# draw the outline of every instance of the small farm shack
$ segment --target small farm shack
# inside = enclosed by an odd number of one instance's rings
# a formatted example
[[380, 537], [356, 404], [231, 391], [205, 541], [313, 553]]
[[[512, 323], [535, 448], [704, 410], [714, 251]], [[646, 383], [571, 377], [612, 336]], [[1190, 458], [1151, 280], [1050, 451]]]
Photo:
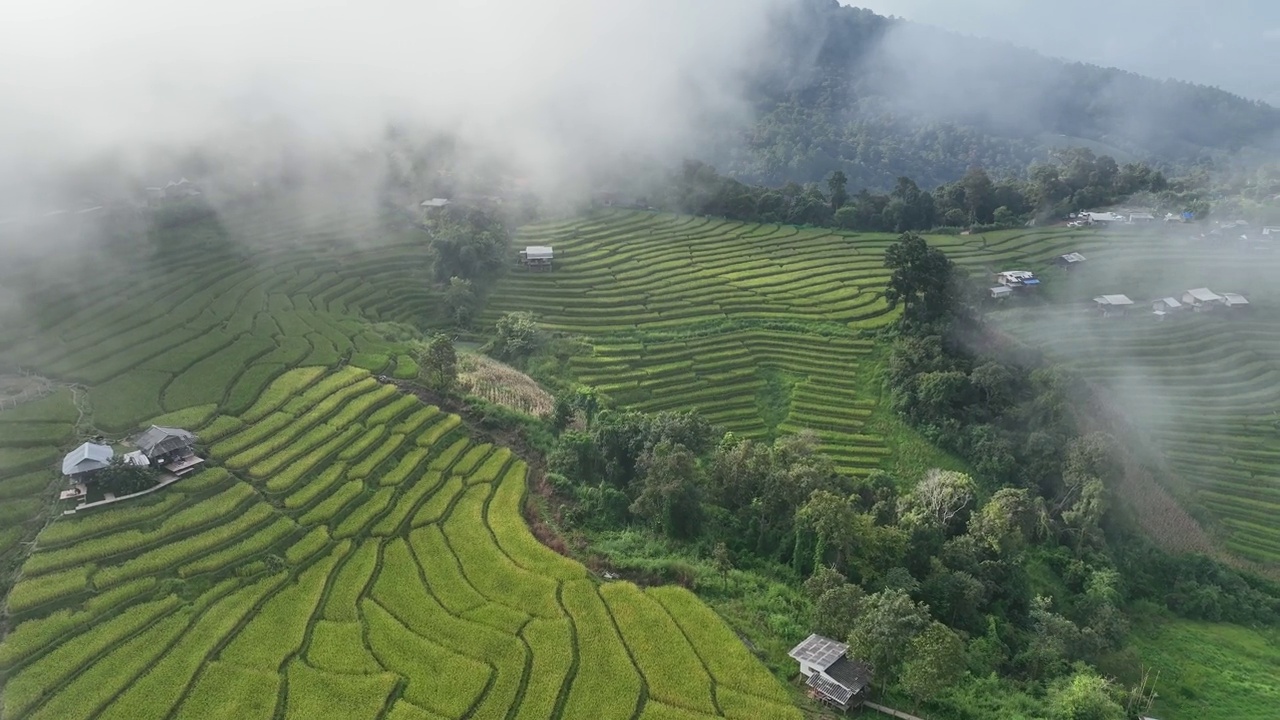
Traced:
[[1153, 313], [1160, 321], [1168, 317], [1183, 310], [1186, 306], [1177, 299], [1173, 297], [1166, 297], [1153, 302]]
[[1222, 293], [1222, 302], [1226, 307], [1240, 310], [1249, 308], [1249, 301], [1239, 293]]
[[1111, 294], [1094, 297], [1095, 304], [1101, 310], [1103, 317], [1116, 317], [1125, 315], [1129, 307], [1134, 304], [1132, 300], [1125, 295], [1121, 294]]
[[86, 442], [70, 452], [64, 458], [61, 466], [63, 475], [67, 476], [74, 481], [82, 481], [91, 477], [92, 473], [107, 467], [114, 456], [114, 450], [109, 446]]
[[551, 269], [554, 255], [553, 247], [549, 246], [527, 246], [524, 250], [520, 251], [520, 263], [526, 267], [534, 269]]
[[1060, 256], [1054, 260], [1054, 264], [1065, 269], [1072, 269], [1079, 266], [1088, 259], [1078, 252], [1072, 252]]
[[1002, 300], [1010, 297], [1013, 293], [1013, 288], [1006, 286], [1001, 285], [990, 288], [990, 294], [993, 299]]
[[1001, 285], [1012, 288], [1033, 288], [1038, 286], [1040, 282], [1032, 272], [1023, 270], [1012, 270], [1010, 271], [1003, 271], [996, 274], [996, 281]]
[[197, 438], [194, 434], [183, 429], [153, 425], [135, 438], [131, 442], [153, 466], [162, 467], [172, 474], [180, 476], [191, 471], [204, 460], [195, 455], [194, 448]]
[[873, 674], [870, 666], [861, 661], [848, 659], [847, 655], [848, 645], [817, 634], [812, 634], [789, 652], [789, 656], [798, 661], [800, 671], [813, 695], [823, 703], [845, 710], [861, 705], [868, 695]]
[[69, 500], [87, 496], [87, 483], [92, 481], [98, 472], [108, 467], [114, 456], [114, 450], [109, 446], [86, 442], [73, 450], [64, 457], [61, 467], [63, 475], [67, 477], [72, 488], [59, 493], [59, 500]]
[[1131, 213], [1128, 217], [1128, 223], [1132, 224], [1149, 223], [1154, 222], [1156, 218], [1152, 213], [1146, 212], [1139, 212], [1135, 213]]
[[1189, 306], [1198, 311], [1206, 310], [1215, 305], [1223, 303], [1223, 297], [1207, 288], [1197, 288], [1186, 291], [1181, 298], [1182, 303]]

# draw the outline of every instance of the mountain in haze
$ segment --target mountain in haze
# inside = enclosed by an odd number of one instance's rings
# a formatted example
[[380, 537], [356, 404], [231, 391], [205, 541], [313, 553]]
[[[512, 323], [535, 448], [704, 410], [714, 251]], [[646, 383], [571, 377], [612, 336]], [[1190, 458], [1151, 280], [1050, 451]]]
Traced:
[[[779, 10], [746, 83], [757, 115], [751, 124], [723, 137], [712, 159], [723, 169], [745, 180], [770, 184], [819, 180], [835, 170], [844, 170], [852, 187], [890, 188], [899, 176], [910, 176], [925, 188], [955, 180], [976, 164], [998, 174], [1019, 174], [1060, 146], [1084, 146], [1122, 161], [1140, 160], [1166, 168], [1255, 162], [1273, 155], [1280, 143], [1280, 109], [1217, 89], [1178, 81], [1161, 81], [1118, 70], [1052, 59], [1013, 45], [961, 35], [839, 4], [836, 0], [798, 0]], [[1062, 32], [1088, 33], [1088, 19], [1064, 18]]]

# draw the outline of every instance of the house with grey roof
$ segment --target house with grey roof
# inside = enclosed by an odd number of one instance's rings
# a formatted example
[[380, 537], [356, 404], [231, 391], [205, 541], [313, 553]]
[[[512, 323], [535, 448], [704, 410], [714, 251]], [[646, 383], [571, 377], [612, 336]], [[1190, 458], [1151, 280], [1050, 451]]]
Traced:
[[195, 454], [195, 445], [198, 439], [196, 435], [184, 429], [151, 425], [149, 429], [134, 438], [131, 442], [153, 467], [159, 468], [175, 476], [182, 476], [194, 470], [203, 463], [204, 459]]
[[1054, 264], [1067, 269], [1071, 269], [1079, 266], [1088, 259], [1079, 252], [1072, 252], [1060, 256], [1054, 260]]
[[848, 645], [817, 634], [812, 634], [791, 650], [788, 655], [799, 662], [800, 672], [814, 697], [822, 702], [844, 710], [860, 705], [868, 698], [873, 674], [871, 667], [864, 662], [847, 658]]
[[520, 263], [525, 266], [536, 269], [550, 269], [554, 258], [554, 252], [552, 246], [527, 246], [524, 250], [520, 251]]
[[1216, 293], [1207, 288], [1197, 288], [1186, 291], [1181, 298], [1182, 303], [1191, 307], [1197, 311], [1208, 310], [1214, 306], [1223, 304], [1224, 298]]
[[1222, 304], [1229, 308], [1240, 309], [1244, 309], [1249, 307], [1249, 301], [1241, 294], [1227, 292], [1222, 294]]
[[79, 482], [85, 480], [91, 473], [107, 468], [114, 456], [114, 450], [109, 446], [86, 442], [70, 452], [64, 457], [61, 467], [63, 475], [68, 476], [74, 482]]
[[1134, 303], [1130, 298], [1122, 294], [1109, 294], [1099, 296], [1094, 298], [1094, 302], [1104, 317], [1114, 317], [1123, 316]]

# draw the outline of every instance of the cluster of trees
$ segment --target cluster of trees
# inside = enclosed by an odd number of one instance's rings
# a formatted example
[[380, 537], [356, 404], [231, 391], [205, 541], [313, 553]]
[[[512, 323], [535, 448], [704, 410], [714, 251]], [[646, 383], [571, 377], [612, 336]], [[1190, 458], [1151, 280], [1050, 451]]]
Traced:
[[433, 277], [443, 290], [442, 301], [447, 321], [457, 327], [469, 327], [482, 304], [484, 296], [510, 262], [510, 232], [502, 218], [498, 214], [476, 207], [449, 205], [434, 212], [422, 223], [429, 236], [429, 255]]
[[850, 195], [848, 178], [842, 170], [831, 173], [824, 186], [790, 183], [780, 188], [750, 186], [723, 175], [704, 163], [688, 160], [670, 183], [667, 206], [686, 213], [714, 215], [747, 221], [828, 226], [857, 231], [902, 232], [947, 227], [1014, 227], [1038, 218], [1057, 218], [1075, 211], [1109, 205], [1139, 193], [1149, 193], [1154, 205], [1204, 216], [1210, 208], [1200, 189], [1207, 178], [1199, 176], [1171, 182], [1159, 171], [1143, 163], [1117, 164], [1111, 156], [1098, 156], [1085, 147], [1056, 152], [1050, 162], [1033, 164], [1024, 180], [1012, 176], [996, 181], [981, 167], [971, 166], [959, 180], [939, 185], [930, 193], [907, 176], [899, 176], [889, 192], [881, 194], [865, 189]]
[[907, 234], [887, 254], [891, 300], [904, 308], [886, 377], [895, 410], [934, 441], [966, 459], [974, 474], [938, 469], [917, 478], [896, 478], [881, 472], [857, 479], [839, 474], [808, 432], [762, 442], [719, 432], [695, 412], [643, 413], [606, 408], [596, 393], [584, 387], [559, 395], [552, 421], [557, 436], [548, 458], [551, 483], [568, 499], [566, 519], [571, 526], [598, 531], [643, 527], [680, 547], [698, 548], [722, 575], [737, 563], [802, 585], [807, 603], [798, 621], [815, 632], [848, 640], [852, 655], [874, 664], [877, 686], [891, 688], [959, 718], [975, 714], [974, 683], [994, 682], [1045, 717], [1123, 718], [1150, 698], [1106, 679], [1095, 667], [1122, 647], [1130, 625], [1127, 611], [1135, 601], [1155, 602], [1184, 617], [1280, 623], [1280, 587], [1202, 557], [1167, 555], [1138, 537], [1111, 493], [1122, 472], [1113, 438], [1076, 428], [1070, 405], [1077, 388], [1062, 371], [1019, 356], [1003, 361], [975, 354], [983, 339], [981, 320], [964, 309], [964, 283], [944, 254]]
[[714, 160], [733, 175], [764, 184], [813, 181], [840, 169], [859, 187], [890, 189], [898, 177], [908, 176], [929, 187], [959, 179], [970, 165], [981, 165], [999, 174], [1019, 173], [1064, 140], [1076, 145], [1103, 144], [1115, 153], [1181, 167], [1209, 158], [1269, 149], [1280, 126], [1280, 110], [1214, 88], [1152, 79], [1116, 70], [1046, 58], [1033, 52], [983, 39], [966, 37], [887, 17], [828, 0], [805, 0], [775, 14], [749, 80], [757, 115], [747, 128], [731, 127]]

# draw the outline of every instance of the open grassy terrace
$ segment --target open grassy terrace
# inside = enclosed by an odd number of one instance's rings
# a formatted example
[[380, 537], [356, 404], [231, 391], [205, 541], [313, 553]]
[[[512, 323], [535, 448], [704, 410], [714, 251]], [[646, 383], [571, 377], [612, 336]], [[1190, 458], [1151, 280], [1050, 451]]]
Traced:
[[[0, 339], [0, 362], [51, 378], [53, 393], [0, 413], [0, 552], [17, 553], [20, 540], [34, 537], [34, 546], [3, 606], [10, 630], [0, 643], [0, 718], [154, 718], [629, 718], [668, 707], [700, 717], [799, 719], [786, 690], [719, 618], [685, 590], [644, 591], [627, 584], [598, 585], [583, 566], [540, 545], [522, 518], [528, 467], [508, 449], [473, 440], [461, 419], [401, 394], [376, 376], [404, 372], [408, 356], [384, 325], [431, 314], [422, 236], [386, 233], [376, 217], [336, 213], [328, 220], [277, 206], [158, 233], [124, 257], [131, 273], [86, 273], [82, 295], [33, 290], [40, 312]], [[60, 454], [97, 433], [117, 440], [156, 421], [196, 431], [209, 461], [204, 470], [150, 496], [39, 523]], [[656, 658], [668, 654], [681, 658], [678, 677]], [[656, 622], [661, 636], [639, 631]]]
[[547, 244], [556, 248], [556, 268], [550, 273], [514, 272], [504, 279], [486, 311], [490, 320], [505, 311], [529, 309], [546, 328], [589, 337], [595, 354], [575, 360], [576, 376], [626, 405], [649, 411], [697, 407], [712, 421], [749, 438], [810, 429], [820, 434], [824, 448], [844, 471], [862, 475], [882, 466], [888, 451], [883, 438], [865, 428], [879, 401], [879, 392], [866, 390], [873, 344], [858, 331], [884, 327], [896, 318], [882, 297], [888, 274], [883, 265], [883, 251], [894, 239], [885, 235], [847, 236], [824, 231], [639, 212], [604, 212], [577, 220], [526, 227], [517, 244]]
[[[1280, 331], [1274, 319], [1280, 298], [1274, 278], [1280, 269], [1280, 256], [1261, 235], [1247, 242], [1234, 237], [1195, 238], [1205, 229], [1180, 225], [1143, 231], [1013, 231], [985, 236], [933, 239], [972, 273], [1022, 268], [1040, 272], [1045, 296], [1038, 301], [1016, 298], [991, 316], [1002, 329], [1021, 342], [1044, 349], [1050, 356], [1103, 388], [1174, 474], [1162, 479], [1184, 500], [1202, 509], [1230, 551], [1260, 563], [1280, 563], [1280, 530], [1273, 519], [1280, 510]], [[1201, 287], [1246, 295], [1250, 309], [1220, 308], [1201, 313], [1185, 308], [1163, 320], [1156, 320], [1150, 301]], [[1102, 293], [1124, 293], [1136, 302], [1124, 318], [1102, 318], [1092, 309], [1091, 298]], [[1065, 252], [1082, 252], [1089, 260], [1071, 272], [1049, 266], [1052, 259]]]

